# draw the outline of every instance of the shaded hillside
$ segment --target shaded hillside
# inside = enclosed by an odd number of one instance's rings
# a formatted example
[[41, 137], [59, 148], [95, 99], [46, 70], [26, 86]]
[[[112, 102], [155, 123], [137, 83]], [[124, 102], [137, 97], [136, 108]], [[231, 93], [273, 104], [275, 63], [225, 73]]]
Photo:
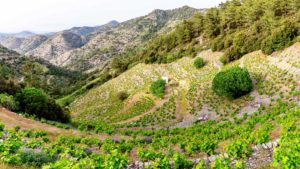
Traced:
[[80, 73], [71, 71], [60, 68], [51, 64], [47, 61], [43, 60], [38, 60], [32, 59], [22, 56], [14, 51], [8, 49], [4, 47], [0, 46], [0, 73], [1, 83], [9, 85], [9, 83], [13, 83], [17, 85], [21, 83], [24, 86], [32, 86], [44, 89], [48, 93], [55, 97], [59, 96], [63, 94], [67, 93], [73, 89], [71, 88], [76, 87], [77, 80], [78, 81], [85, 76]]

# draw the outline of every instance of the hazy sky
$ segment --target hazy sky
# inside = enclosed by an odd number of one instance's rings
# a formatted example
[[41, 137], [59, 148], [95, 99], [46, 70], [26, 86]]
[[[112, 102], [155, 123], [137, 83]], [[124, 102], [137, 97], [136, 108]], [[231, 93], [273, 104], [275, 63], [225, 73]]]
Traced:
[[45, 32], [62, 30], [76, 26], [92, 26], [104, 24], [112, 20], [123, 21], [140, 16], [145, 15], [155, 9], [171, 9], [187, 5], [196, 8], [206, 8], [216, 6], [221, 2], [226, 0], [0, 0], [1, 7], [0, 8], [0, 32], [16, 32], [24, 30], [28, 30], [38, 32]]

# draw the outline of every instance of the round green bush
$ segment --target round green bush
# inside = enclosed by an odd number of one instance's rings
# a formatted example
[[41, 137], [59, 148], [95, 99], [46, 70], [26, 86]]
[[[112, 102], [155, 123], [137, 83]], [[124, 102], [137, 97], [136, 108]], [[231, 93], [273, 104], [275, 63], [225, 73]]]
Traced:
[[249, 73], [247, 69], [245, 69], [238, 67], [234, 67], [230, 69], [225, 71], [223, 71], [218, 73], [213, 80], [212, 88], [215, 93], [220, 96], [224, 96], [230, 99], [234, 99], [244, 95], [250, 92], [253, 88], [253, 86], [251, 78]]
[[194, 66], [199, 69], [200, 68], [202, 68], [205, 64], [204, 60], [202, 60], [204, 59], [199, 57], [197, 58], [196, 58], [194, 62]]
[[158, 97], [162, 98], [164, 96], [165, 92], [165, 88], [166, 82], [164, 80], [160, 79], [161, 80], [154, 81], [151, 85], [150, 90], [152, 94]]

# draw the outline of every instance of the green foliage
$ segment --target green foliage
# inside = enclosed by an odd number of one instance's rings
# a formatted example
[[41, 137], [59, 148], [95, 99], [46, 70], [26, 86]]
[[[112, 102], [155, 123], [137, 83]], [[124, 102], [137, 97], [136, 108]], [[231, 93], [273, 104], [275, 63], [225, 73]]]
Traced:
[[153, 95], [161, 98], [164, 96], [165, 92], [165, 88], [166, 82], [163, 80], [156, 80], [158, 81], [154, 81], [151, 85], [150, 90]]
[[298, 29], [299, 31], [299, 26], [295, 26], [297, 25], [295, 23], [287, 22], [282, 26], [278, 28], [273, 30], [270, 36], [263, 41], [262, 46], [263, 53], [270, 54], [275, 51], [280, 50], [290, 45], [293, 41], [299, 34]]
[[258, 131], [255, 132], [253, 138], [254, 136], [255, 142], [256, 144], [260, 144], [268, 142], [269, 140], [270, 133], [273, 128], [273, 125], [269, 122], [267, 122], [263, 124], [262, 125], [258, 130]]
[[280, 137], [279, 147], [275, 148], [274, 157], [274, 162], [275, 166], [279, 166], [284, 169], [295, 169], [300, 167], [300, 129], [299, 124], [300, 110], [296, 110], [296, 111], [291, 112], [287, 115], [280, 117], [281, 124], [283, 125], [283, 131], [281, 136]]
[[248, 154], [249, 156], [251, 152], [251, 148], [245, 140], [237, 140], [235, 141], [226, 147], [226, 149], [229, 155], [230, 156], [234, 158], [244, 158], [248, 157]]
[[218, 158], [212, 163], [211, 168], [214, 169], [231, 169], [230, 162], [230, 160], [226, 158], [219, 158], [221, 157]]
[[149, 169], [171, 169], [171, 166], [168, 158], [166, 157], [162, 158], [158, 158], [152, 163], [150, 167], [146, 168]]
[[128, 157], [125, 155], [119, 154], [121, 153], [117, 151], [119, 150], [113, 150], [106, 158], [106, 162], [104, 164], [105, 167], [103, 168], [110, 169], [122, 169], [127, 167], [128, 161]]
[[204, 46], [208, 47], [215, 51], [224, 51], [225, 53], [221, 60], [226, 64], [237, 59], [248, 53], [258, 50], [261, 50], [268, 54], [274, 51], [279, 50], [293, 43], [299, 35], [299, 6], [298, 0], [281, 1], [279, 0], [257, 0], [253, 2], [253, 0], [235, 0], [222, 3], [219, 7], [209, 9], [204, 13], [198, 13], [191, 18], [179, 24], [174, 31], [168, 34], [157, 36], [154, 39], [134, 50], [127, 51], [119, 56], [118, 63], [119, 73], [125, 71], [130, 63], [146, 62], [147, 63], [168, 63], [185, 56], [195, 56], [196, 51], [192, 50], [197, 44], [197, 38], [202, 37], [206, 40]]
[[188, 161], [184, 155], [177, 153], [175, 153], [173, 157], [174, 165], [174, 169], [191, 168], [193, 164], [192, 163], [191, 161]]
[[21, 91], [21, 87], [20, 85], [15, 83], [14, 81], [10, 80], [8, 82], [7, 78], [6, 80], [4, 76], [0, 76], [0, 93], [6, 93], [11, 95], [15, 95], [17, 93]]
[[69, 118], [69, 117], [68, 113], [63, 110], [55, 101], [45, 94], [42, 90], [34, 88], [26, 88], [16, 95], [16, 100], [19, 102], [20, 106], [20, 111], [21, 111], [30, 115], [34, 115], [38, 117], [39, 118], [44, 118], [50, 120], [54, 120], [64, 122], [68, 122]]
[[213, 80], [212, 87], [212, 88], [217, 95], [221, 96], [225, 96], [229, 98], [230, 99], [234, 99], [244, 95], [248, 93], [252, 90], [253, 87], [251, 78], [247, 69], [243, 69], [239, 67], [235, 67], [228, 70], [218, 73]]
[[199, 69], [203, 67], [205, 64], [204, 60], [202, 58], [198, 57], [199, 58], [196, 58], [194, 62], [194, 66]]
[[14, 111], [18, 109], [18, 106], [14, 99], [14, 97], [10, 95], [6, 94], [0, 94], [0, 106], [4, 107], [10, 110]]
[[196, 165], [194, 168], [195, 169], [206, 169], [207, 168], [206, 163], [204, 160], [202, 160], [197, 164]]

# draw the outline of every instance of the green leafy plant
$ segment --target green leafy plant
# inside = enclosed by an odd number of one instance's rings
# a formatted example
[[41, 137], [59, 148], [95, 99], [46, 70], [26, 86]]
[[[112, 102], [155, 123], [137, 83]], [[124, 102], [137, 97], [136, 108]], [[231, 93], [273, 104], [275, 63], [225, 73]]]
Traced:
[[162, 98], [164, 96], [165, 92], [165, 87], [166, 83], [165, 81], [161, 79], [161, 80], [154, 81], [151, 85], [150, 90], [152, 94], [158, 97]]
[[226, 149], [229, 155], [230, 156], [234, 158], [246, 158], [249, 154], [250, 156], [251, 150], [251, 149], [247, 142], [246, 142], [242, 140], [237, 140], [233, 142], [226, 147]]
[[204, 62], [203, 58], [197, 57], [194, 61], [194, 66], [198, 69], [202, 68], [205, 64], [205, 60]]
[[213, 80], [212, 87], [212, 88], [217, 95], [221, 96], [225, 96], [230, 99], [234, 99], [244, 95], [248, 93], [252, 90], [253, 86], [251, 78], [249, 73], [247, 69], [245, 69], [238, 67], [233, 67], [228, 70], [218, 73]]

